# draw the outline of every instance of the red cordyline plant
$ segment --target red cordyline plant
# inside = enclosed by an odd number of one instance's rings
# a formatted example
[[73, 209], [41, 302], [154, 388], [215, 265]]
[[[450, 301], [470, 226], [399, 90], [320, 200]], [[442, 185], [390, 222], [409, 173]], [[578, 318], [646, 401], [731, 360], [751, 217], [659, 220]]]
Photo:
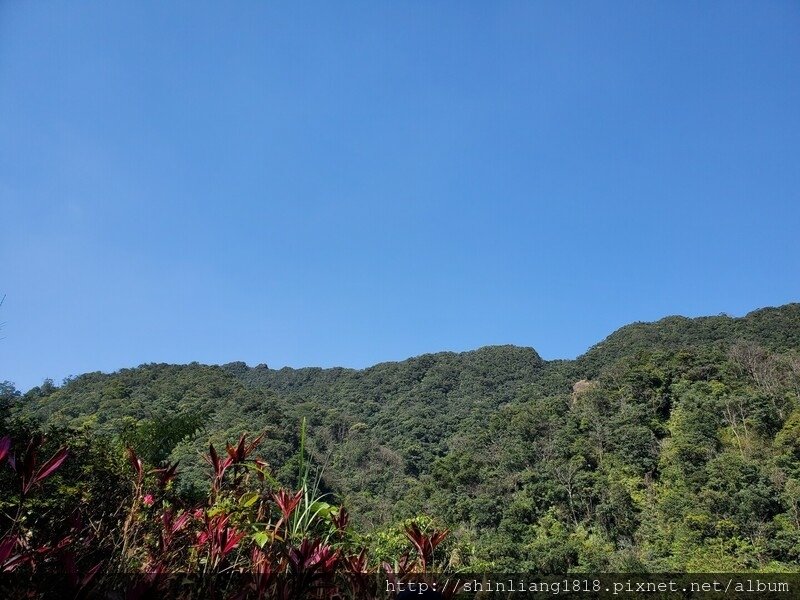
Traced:
[[226, 450], [229, 456], [232, 460], [234, 464], [240, 464], [245, 462], [261, 442], [265, 434], [264, 432], [248, 443], [246, 440], [246, 434], [242, 434], [237, 445], [235, 447], [226, 443]]
[[185, 511], [176, 517], [173, 510], [168, 508], [164, 510], [161, 516], [161, 529], [159, 541], [159, 551], [164, 554], [170, 551], [172, 543], [176, 535], [187, 527], [190, 521], [192, 515]]
[[34, 436], [28, 443], [24, 454], [18, 455], [12, 452], [12, 438], [7, 435], [0, 438], [0, 467], [5, 461], [16, 475], [18, 482], [18, 509], [16, 517], [12, 521], [12, 532], [16, 529], [20, 522], [19, 518], [25, 499], [36, 485], [41, 483], [61, 467], [68, 455], [68, 450], [65, 446], [57, 450], [45, 463], [40, 463], [38, 459], [38, 453], [44, 442], [44, 437], [40, 435]]
[[275, 534], [280, 534], [281, 528], [283, 528], [282, 538], [285, 540], [290, 537], [290, 519], [297, 508], [303, 496], [303, 491], [302, 489], [293, 494], [284, 489], [281, 489], [272, 495], [277, 507], [279, 508], [281, 514], [280, 518], [274, 526], [273, 530]]
[[163, 467], [153, 469], [152, 472], [156, 477], [156, 481], [160, 490], [165, 490], [169, 484], [177, 475], [177, 468], [179, 465], [179, 461], [173, 464], [168, 464]]
[[433, 529], [427, 532], [423, 532], [417, 523], [412, 522], [406, 528], [404, 532], [413, 545], [421, 562], [422, 570], [426, 571], [429, 565], [433, 564], [433, 556], [436, 549], [439, 545], [447, 536], [450, 531]]
[[216, 495], [221, 487], [226, 471], [233, 463], [233, 457], [229, 456], [221, 459], [217, 453], [213, 444], [209, 444], [209, 454], [202, 457], [210, 464], [213, 470], [212, 477], [212, 495]]
[[[438, 529], [429, 526], [423, 530], [417, 522], [412, 521], [405, 526], [404, 531], [406, 537], [411, 543], [414, 549], [415, 559], [408, 550], [403, 554], [392, 564], [384, 562], [382, 566], [388, 580], [395, 588], [400, 583], [417, 582], [424, 581], [429, 585], [429, 589], [437, 589], [445, 599], [453, 598], [459, 591], [454, 587], [442, 587], [435, 571], [434, 555], [437, 548], [446, 538], [450, 532], [446, 529]], [[437, 586], [432, 585], [434, 581], [439, 581]]]
[[295, 597], [303, 597], [311, 590], [315, 588], [322, 590], [333, 583], [334, 575], [340, 560], [340, 552], [324, 544], [320, 540], [307, 538], [302, 540], [299, 546], [290, 549], [288, 553], [288, 567], [292, 589]]
[[21, 496], [26, 496], [34, 485], [39, 484], [53, 473], [61, 466], [68, 456], [68, 451], [66, 447], [59, 449], [52, 457], [42, 464], [38, 462], [38, 452], [44, 441], [43, 436], [36, 436], [31, 439], [23, 456], [19, 458], [9, 453], [11, 441], [9, 436], [5, 436], [0, 443], [0, 447], [5, 447], [2, 458], [8, 457], [9, 466], [16, 472], [19, 477], [21, 488]]
[[102, 566], [102, 562], [82, 571], [77, 564], [78, 554], [86, 549], [92, 540], [77, 511], [68, 519], [69, 529], [67, 533], [44, 543], [32, 544], [32, 533], [23, 522], [22, 515], [26, 501], [36, 488], [60, 468], [69, 455], [66, 447], [59, 448], [47, 461], [39, 462], [38, 455], [44, 441], [43, 436], [33, 436], [25, 446], [25, 452], [19, 455], [12, 452], [12, 438], [7, 435], [0, 438], [0, 468], [5, 464], [14, 472], [18, 482], [16, 515], [9, 522], [8, 529], [0, 538], [0, 572], [6, 573], [25, 568], [32, 574], [40, 570], [54, 567], [64, 574], [71, 593], [78, 595], [88, 586]]
[[[268, 472], [267, 463], [254, 454], [264, 434], [250, 440], [243, 434], [236, 445], [226, 444], [226, 454], [219, 454], [212, 443], [204, 460], [212, 467], [208, 501], [198, 506], [185, 506], [167, 493], [168, 484], [177, 474], [176, 464], [149, 470], [131, 448], [126, 451], [135, 476], [133, 484], [134, 495], [123, 530], [122, 563], [126, 569], [160, 574], [137, 584], [156, 587], [171, 574], [195, 573], [210, 587], [218, 584], [218, 576], [238, 573], [247, 577], [249, 594], [263, 598], [331, 598], [342, 585], [367, 589], [366, 581], [352, 580], [342, 576], [342, 570], [353, 566], [368, 572], [367, 552], [362, 550], [352, 559], [344, 544], [349, 518], [346, 510], [329, 506], [303, 488], [293, 492], [279, 486]], [[336, 594], [341, 598], [369, 598], [367, 593]]]
[[[226, 471], [232, 466], [234, 467], [234, 485], [238, 485], [241, 481], [243, 471], [242, 467], [247, 463], [250, 456], [263, 439], [265, 434], [262, 433], [248, 443], [246, 438], [246, 434], [242, 434], [236, 446], [226, 443], [226, 447], [227, 457], [221, 458], [218, 454], [213, 444], [209, 444], [209, 454], [203, 456], [204, 460], [213, 468], [212, 478], [212, 497], [216, 496], [222, 486]], [[266, 463], [261, 462], [266, 466]]]
[[[85, 590], [104, 567], [103, 584], [107, 585], [112, 572], [138, 573], [142, 576], [125, 592], [128, 598], [165, 591], [169, 581], [182, 580], [186, 574], [194, 574], [211, 595], [234, 597], [219, 588], [220, 576], [234, 575], [245, 578], [236, 583], [243, 596], [260, 598], [367, 599], [375, 596], [377, 568], [370, 564], [367, 550], [354, 544], [346, 509], [329, 505], [319, 493], [319, 478], [310, 486], [309, 466], [301, 443], [301, 478], [298, 490], [282, 488], [270, 474], [266, 461], [254, 455], [263, 437], [264, 433], [250, 440], [243, 434], [235, 445], [226, 444], [226, 452], [221, 456], [211, 443], [205, 459], [212, 469], [208, 499], [198, 505], [186, 505], [170, 488], [178, 474], [178, 463], [150, 467], [129, 447], [126, 452], [133, 475], [130, 497], [118, 513], [119, 522], [103, 525], [104, 536], [113, 538], [113, 553], [105, 563], [82, 570], [76, 567], [89, 537], [81, 533], [83, 525], [76, 525], [66, 537], [50, 544], [29, 548], [14, 527], [0, 539], [0, 571], [40, 565], [43, 560], [60, 564], [74, 590]], [[29, 443], [24, 455], [14, 456], [10, 438], [0, 438], [0, 466], [8, 462], [19, 478], [19, 495], [21, 500], [61, 466], [68, 454], [64, 447], [41, 465], [36, 457], [42, 441], [38, 438]], [[383, 566], [390, 578], [403, 578], [426, 573], [433, 564], [433, 554], [447, 534], [447, 530], [422, 530], [414, 523], [405, 531], [416, 552], [414, 560], [407, 551], [393, 567]]]
[[206, 514], [204, 518], [206, 527], [198, 533], [197, 547], [206, 551], [208, 556], [206, 567], [209, 571], [215, 571], [228, 554], [235, 549], [246, 533], [229, 525], [230, 515], [220, 514], [210, 517]]

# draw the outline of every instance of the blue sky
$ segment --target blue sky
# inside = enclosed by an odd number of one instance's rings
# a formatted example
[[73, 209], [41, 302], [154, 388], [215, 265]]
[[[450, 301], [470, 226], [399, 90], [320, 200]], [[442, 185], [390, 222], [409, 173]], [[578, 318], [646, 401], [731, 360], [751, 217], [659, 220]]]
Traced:
[[159, 361], [360, 367], [428, 352], [506, 343], [533, 346], [546, 358], [574, 357], [624, 323], [669, 315], [742, 314], [758, 307], [800, 300], [800, 4], [793, 2], [458, 2], [268, 3], [52, 2], [0, 3], [0, 295], [7, 295], [1, 310], [0, 376], [26, 389], [44, 379]]

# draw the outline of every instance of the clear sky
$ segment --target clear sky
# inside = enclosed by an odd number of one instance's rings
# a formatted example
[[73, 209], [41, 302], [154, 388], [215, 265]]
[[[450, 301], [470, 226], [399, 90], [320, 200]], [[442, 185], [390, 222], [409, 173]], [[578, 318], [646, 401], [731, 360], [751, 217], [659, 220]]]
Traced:
[[754, 308], [800, 300], [800, 5], [796, 2], [364, 2], [358, 3], [0, 2], [0, 295], [7, 295], [0, 312], [0, 376], [25, 389], [49, 379], [155, 361], [360, 367], [428, 352], [506, 343], [533, 346], [546, 358], [574, 357], [625, 323], [670, 315], [743, 314]]

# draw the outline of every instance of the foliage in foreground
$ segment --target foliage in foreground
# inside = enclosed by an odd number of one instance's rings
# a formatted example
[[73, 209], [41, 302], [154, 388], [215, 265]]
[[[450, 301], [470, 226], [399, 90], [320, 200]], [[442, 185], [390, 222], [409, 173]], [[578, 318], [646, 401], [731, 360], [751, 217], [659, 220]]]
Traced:
[[[72, 481], [61, 469], [78, 450], [60, 446], [48, 460], [40, 460], [44, 439], [36, 434], [28, 443], [18, 443], [7, 435], [0, 439], [0, 466], [8, 467], [3, 473], [4, 490], [15, 490], [3, 498], [0, 544], [0, 573], [16, 573], [15, 582], [24, 588], [55, 573], [64, 575], [71, 595], [80, 595], [101, 589], [106, 593], [117, 588], [129, 598], [167, 594], [187, 576], [191, 576], [192, 596], [275, 598], [371, 598], [379, 593], [374, 575], [381, 570], [396, 581], [419, 576], [437, 567], [437, 549], [448, 533], [413, 521], [405, 525], [406, 547], [392, 562], [376, 562], [351, 526], [346, 508], [327, 503], [310, 477], [310, 465], [301, 457], [302, 474], [299, 489], [293, 492], [277, 484], [266, 462], [255, 454], [263, 436], [250, 440], [244, 435], [220, 454], [212, 443], [204, 457], [210, 468], [209, 492], [203, 502], [188, 504], [175, 491], [178, 464], [148, 466], [131, 447], [126, 449], [128, 492], [108, 503], [91, 501], [97, 481]], [[74, 501], [69, 518], [60, 524], [48, 510], [54, 495], [36, 494], [60, 475], [60, 499]], [[76, 485], [77, 495], [69, 494], [69, 485]]]

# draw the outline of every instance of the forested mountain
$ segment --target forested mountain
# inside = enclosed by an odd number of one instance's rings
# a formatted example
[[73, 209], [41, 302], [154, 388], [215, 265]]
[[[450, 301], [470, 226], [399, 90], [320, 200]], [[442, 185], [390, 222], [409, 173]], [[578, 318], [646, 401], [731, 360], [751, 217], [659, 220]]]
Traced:
[[463, 353], [442, 352], [362, 369], [278, 369], [234, 363], [221, 366], [149, 364], [111, 374], [87, 373], [57, 386], [47, 383], [21, 396], [7, 385], [2, 394], [5, 428], [31, 422], [41, 427], [84, 432], [133, 447], [151, 464], [180, 459], [182, 473], [176, 485], [186, 497], [199, 493], [206, 468], [197, 457], [210, 441], [217, 443], [267, 431], [261, 452], [288, 486], [297, 478], [301, 419], [308, 422], [308, 445], [319, 470], [322, 486], [350, 509], [356, 522], [378, 540], [398, 522], [423, 513], [453, 530], [448, 546], [451, 566], [515, 571], [618, 570], [796, 570], [800, 564], [800, 303], [756, 311], [741, 318], [722, 316], [693, 319], [677, 317], [625, 326], [575, 360], [543, 361], [533, 349], [497, 345]]

